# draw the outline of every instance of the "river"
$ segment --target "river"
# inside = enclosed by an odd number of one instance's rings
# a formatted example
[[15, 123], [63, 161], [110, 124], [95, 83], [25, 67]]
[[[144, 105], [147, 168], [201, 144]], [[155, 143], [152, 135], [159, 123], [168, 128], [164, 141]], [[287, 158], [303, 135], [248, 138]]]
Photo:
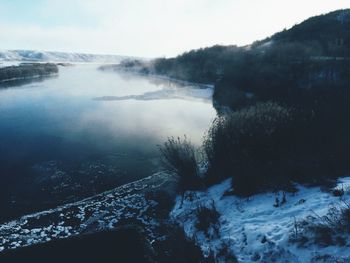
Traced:
[[204, 135], [216, 113], [211, 100], [212, 90], [206, 87], [188, 86], [167, 80], [121, 73], [100, 71], [97, 64], [78, 64], [71, 67], [60, 67], [60, 72], [58, 76], [29, 83], [12, 83], [0, 88], [0, 205], [1, 213], [0, 220], [6, 220], [22, 214], [52, 207], [77, 200], [153, 174], [160, 169], [159, 151], [158, 147], [170, 136], [187, 136], [195, 145], [200, 145]]

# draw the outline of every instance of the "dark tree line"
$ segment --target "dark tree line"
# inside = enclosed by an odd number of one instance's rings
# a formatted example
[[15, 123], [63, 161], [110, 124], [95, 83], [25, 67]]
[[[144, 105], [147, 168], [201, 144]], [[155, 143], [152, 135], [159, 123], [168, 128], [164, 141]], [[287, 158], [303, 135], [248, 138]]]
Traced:
[[[236, 194], [248, 195], [269, 189], [289, 188], [295, 182], [320, 183], [348, 173], [350, 169], [350, 158], [348, 154], [350, 147], [350, 123], [348, 119], [350, 112], [350, 10], [342, 10], [312, 18], [290, 29], [276, 34], [269, 38], [245, 47], [219, 46], [191, 51], [172, 59], [159, 59], [154, 61], [154, 73], [197, 82], [215, 83], [214, 104], [220, 114], [209, 130], [203, 146], [205, 151], [208, 168], [205, 179], [209, 185], [228, 177], [233, 177], [233, 187]], [[227, 113], [226, 107], [231, 108], [231, 112]]]
[[0, 68], [0, 82], [15, 79], [22, 79], [40, 76], [47, 76], [53, 74], [57, 74], [58, 72], [58, 67], [56, 64], [48, 63], [44, 64], [36, 63], [24, 63], [17, 66], [12, 66], [8, 67]]

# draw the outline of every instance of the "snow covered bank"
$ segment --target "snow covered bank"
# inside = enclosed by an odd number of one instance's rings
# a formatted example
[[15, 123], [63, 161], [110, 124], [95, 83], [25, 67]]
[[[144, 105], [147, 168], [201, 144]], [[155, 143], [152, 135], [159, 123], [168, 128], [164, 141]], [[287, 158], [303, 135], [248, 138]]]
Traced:
[[168, 191], [172, 188], [174, 181], [170, 176], [162, 173], [158, 173], [151, 176], [116, 188], [112, 190], [75, 203], [65, 205], [49, 210], [38, 213], [27, 215], [15, 220], [0, 225], [0, 253], [5, 250], [18, 248], [51, 241], [57, 239], [67, 238], [71, 236], [77, 236], [86, 233], [93, 233], [108, 229], [115, 229], [121, 221], [126, 221], [131, 220], [139, 222], [142, 226], [149, 239], [153, 240], [157, 238], [157, 228], [159, 225], [157, 219], [154, 215], [157, 211], [157, 201], [146, 196], [148, 192], [162, 189]]
[[[239, 262], [350, 262], [350, 236], [345, 234], [345, 242], [342, 246], [338, 245], [321, 246], [310, 242], [303, 245], [292, 240], [295, 233], [295, 226], [300, 222], [314, 218], [316, 214], [321, 217], [327, 214], [328, 210], [333, 206], [350, 199], [350, 177], [340, 179], [338, 188], [345, 189], [344, 196], [335, 196], [329, 192], [324, 192], [318, 187], [307, 188], [302, 186], [298, 186], [299, 192], [292, 194], [286, 193], [286, 203], [275, 208], [276, 198], [282, 202], [282, 193], [269, 193], [256, 195], [248, 199], [243, 199], [229, 195], [225, 195], [231, 188], [231, 180], [227, 180], [220, 184], [210, 188], [205, 192], [189, 192], [182, 205], [180, 196], [170, 216], [182, 225], [187, 235], [194, 238], [205, 254], [213, 253], [217, 256], [221, 254], [235, 254]], [[206, 233], [196, 230], [198, 207], [212, 207], [213, 205], [220, 214], [219, 225], [215, 227], [217, 231], [210, 230]], [[234, 262], [229, 258], [221, 257], [221, 262]], [[304, 236], [310, 233], [303, 233]]]

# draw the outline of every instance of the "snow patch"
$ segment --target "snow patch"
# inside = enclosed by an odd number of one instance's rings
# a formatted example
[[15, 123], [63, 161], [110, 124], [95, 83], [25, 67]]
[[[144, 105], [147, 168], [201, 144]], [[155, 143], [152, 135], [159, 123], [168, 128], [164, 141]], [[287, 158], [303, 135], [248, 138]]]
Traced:
[[146, 191], [157, 188], [169, 183], [171, 179], [168, 174], [158, 173], [151, 176], [119, 187], [112, 190], [75, 203], [65, 205], [45, 211], [24, 216], [18, 219], [0, 225], [0, 251], [22, 247], [77, 235], [84, 233], [88, 233], [100, 231], [104, 229], [114, 229], [120, 221], [131, 218], [143, 223], [145, 231], [150, 239], [154, 239], [155, 228], [158, 226], [157, 221], [150, 217], [154, 212], [156, 204], [154, 201], [146, 199], [145, 194]]
[[[213, 253], [217, 256], [223, 249], [227, 249], [237, 257], [239, 262], [318, 262], [319, 258], [323, 262], [350, 262], [349, 248], [350, 244], [350, 237], [345, 247], [320, 247], [315, 245], [303, 247], [289, 241], [296, 221], [304, 220], [314, 212], [321, 216], [327, 214], [329, 207], [340, 202], [341, 198], [349, 198], [349, 192], [345, 192], [345, 196], [337, 197], [328, 192], [324, 192], [318, 187], [309, 188], [297, 185], [299, 192], [292, 194], [287, 192], [286, 197], [287, 202], [278, 207], [273, 207], [276, 199], [282, 200], [282, 193], [268, 193], [256, 195], [250, 198], [239, 198], [235, 196], [224, 194], [231, 190], [231, 180], [226, 180], [220, 184], [213, 186], [205, 192], [189, 192], [185, 194], [190, 197], [182, 201], [178, 196], [176, 204], [171, 213], [171, 217], [182, 225], [187, 236], [193, 237], [206, 255]], [[199, 206], [211, 207], [213, 203], [220, 214], [218, 234], [206, 234], [197, 230], [196, 225], [197, 220], [196, 213]], [[340, 180], [337, 188], [342, 187], [343, 189], [350, 186], [350, 176]]]

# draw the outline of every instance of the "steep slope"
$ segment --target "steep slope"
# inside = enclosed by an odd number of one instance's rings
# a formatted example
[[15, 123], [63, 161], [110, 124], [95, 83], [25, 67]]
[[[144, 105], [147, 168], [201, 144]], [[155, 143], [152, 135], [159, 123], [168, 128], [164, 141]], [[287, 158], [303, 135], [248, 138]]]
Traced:
[[219, 80], [226, 74], [239, 69], [242, 63], [242, 60], [254, 65], [254, 62], [266, 62], [266, 60], [274, 60], [280, 62], [291, 61], [294, 63], [299, 60], [314, 57], [331, 57], [338, 56], [345, 57], [350, 56], [350, 9], [340, 10], [323, 15], [313, 17], [287, 30], [277, 33], [272, 36], [244, 47], [230, 46], [216, 46], [189, 51], [175, 58], [165, 59], [159, 59], [154, 61], [154, 69], [156, 73], [164, 74], [183, 79], [200, 82], [209, 82], [213, 83]]
[[263, 40], [244, 47], [230, 46], [216, 46], [189, 51], [175, 58], [160, 58], [148, 63], [127, 62], [122, 65], [124, 69], [149, 74], [163, 75], [174, 78], [199, 83], [215, 84], [214, 98], [217, 104], [235, 109], [250, 103], [251, 99], [258, 100], [275, 100], [290, 103], [294, 103], [311, 96], [304, 90], [313, 90], [343, 88], [349, 87], [350, 78], [350, 9], [334, 11], [324, 15], [313, 17], [287, 30], [283, 31]]
[[296, 42], [308, 45], [314, 45], [314, 48], [319, 48], [323, 55], [328, 56], [350, 56], [350, 9], [346, 9], [344, 10], [340, 10], [319, 16], [313, 17], [287, 30], [277, 33], [270, 38], [262, 41], [262, 43], [266, 43], [271, 40], [275, 43], [285, 43]]

